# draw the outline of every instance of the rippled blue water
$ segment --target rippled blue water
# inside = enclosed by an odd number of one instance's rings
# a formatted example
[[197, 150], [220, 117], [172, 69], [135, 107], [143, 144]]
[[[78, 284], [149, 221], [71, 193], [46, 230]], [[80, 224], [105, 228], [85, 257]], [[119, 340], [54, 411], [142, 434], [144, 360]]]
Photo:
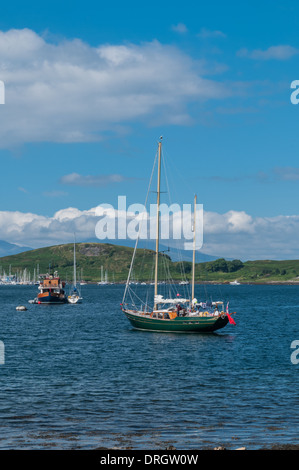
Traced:
[[[5, 364], [0, 366], [0, 449], [40, 448], [77, 449], [109, 448], [164, 449], [171, 444], [178, 449], [197, 449], [221, 444], [231, 448], [245, 446], [251, 449], [275, 443], [287, 443], [298, 444], [299, 366], [291, 363], [291, 342], [299, 339], [299, 286], [210, 286], [209, 295], [230, 301], [230, 309], [237, 312], [235, 318], [237, 326], [229, 325], [215, 334], [179, 334], [144, 332], [134, 330], [119, 309], [124, 286], [83, 286], [84, 303], [77, 305], [45, 306], [26, 303], [36, 295], [36, 287], [0, 286], [0, 339], [5, 343]], [[26, 312], [16, 312], [16, 306], [22, 304], [29, 308]], [[198, 286], [196, 294], [199, 299], [201, 294]]]

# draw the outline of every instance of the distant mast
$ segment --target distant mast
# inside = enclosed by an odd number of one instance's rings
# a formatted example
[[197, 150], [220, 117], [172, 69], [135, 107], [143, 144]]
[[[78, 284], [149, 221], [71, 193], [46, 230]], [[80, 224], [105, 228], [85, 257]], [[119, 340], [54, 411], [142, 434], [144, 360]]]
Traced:
[[192, 302], [194, 298], [195, 282], [195, 258], [196, 238], [196, 209], [197, 197], [195, 194], [194, 201], [194, 212], [193, 231], [193, 253], [192, 272], [192, 289], [191, 302]]
[[[159, 241], [160, 219], [160, 213], [159, 215], [160, 207], [160, 190], [161, 168], [161, 153], [162, 141], [162, 137], [160, 137], [160, 140], [158, 144], [158, 169], [157, 190], [157, 210], [156, 231], [156, 244], [155, 265], [155, 279], [154, 298], [156, 299], [158, 292], [157, 293], [158, 279], [158, 267], [159, 245]], [[155, 309], [156, 311], [157, 307], [156, 301], [154, 304], [154, 311]]]

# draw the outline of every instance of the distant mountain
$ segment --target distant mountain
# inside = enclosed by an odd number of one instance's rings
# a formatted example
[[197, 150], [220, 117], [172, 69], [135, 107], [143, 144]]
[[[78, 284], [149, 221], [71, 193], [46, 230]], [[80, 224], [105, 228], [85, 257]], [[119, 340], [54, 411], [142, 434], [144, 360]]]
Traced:
[[3, 240], [0, 240], [0, 257], [3, 257], [18, 254], [23, 252], [26, 251], [32, 250], [32, 248], [24, 246], [20, 246], [15, 244], [12, 244]]

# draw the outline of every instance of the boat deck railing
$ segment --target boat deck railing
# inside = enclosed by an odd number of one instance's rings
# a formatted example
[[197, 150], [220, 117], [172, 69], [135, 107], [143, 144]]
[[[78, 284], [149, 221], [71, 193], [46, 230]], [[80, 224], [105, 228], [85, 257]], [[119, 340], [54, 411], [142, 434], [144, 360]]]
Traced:
[[141, 317], [147, 316], [152, 318], [173, 320], [175, 318], [203, 318], [201, 317], [214, 318], [219, 317], [225, 313], [223, 312], [215, 312], [217, 313], [207, 311], [203, 312], [198, 311], [196, 312], [188, 312], [183, 315], [178, 315], [176, 310], [161, 309], [152, 311], [145, 311], [137, 310], [129, 308], [122, 308], [125, 312]]

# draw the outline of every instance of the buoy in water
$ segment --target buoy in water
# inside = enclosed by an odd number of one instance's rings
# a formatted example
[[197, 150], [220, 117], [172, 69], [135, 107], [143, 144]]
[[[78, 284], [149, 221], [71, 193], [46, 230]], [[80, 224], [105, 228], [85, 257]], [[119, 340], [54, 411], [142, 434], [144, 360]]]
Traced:
[[28, 309], [24, 306], [18, 306], [17, 305], [16, 310], [21, 311], [25, 311]]

